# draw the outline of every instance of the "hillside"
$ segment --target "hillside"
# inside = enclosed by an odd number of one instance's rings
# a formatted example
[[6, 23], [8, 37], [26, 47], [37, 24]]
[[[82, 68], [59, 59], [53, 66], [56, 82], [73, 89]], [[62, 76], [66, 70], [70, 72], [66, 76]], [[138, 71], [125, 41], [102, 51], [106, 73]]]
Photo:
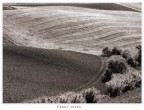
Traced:
[[[113, 47], [119, 47], [123, 51], [127, 49], [132, 55], [127, 54], [130, 58], [135, 56], [139, 51], [134, 47], [141, 44], [141, 3], [134, 4], [130, 3], [105, 3], [83, 4], [36, 4], [32, 3], [30, 4], [12, 3], [12, 4], [3, 4], [3, 103], [19, 103], [28, 100], [32, 100], [41, 97], [51, 97], [69, 92], [76, 92], [93, 87], [100, 90], [101, 95], [105, 94], [109, 95], [105, 83], [102, 83], [102, 77], [106, 71], [106, 63], [109, 58], [99, 56], [104, 48], [107, 47], [110, 49]], [[112, 97], [107, 101], [108, 103], [141, 102], [141, 88], [137, 88], [132, 91], [128, 91], [120, 96], [112, 98]], [[137, 68], [141, 69], [141, 66]]]
[[92, 80], [93, 78], [97, 79], [101, 76], [99, 76], [101, 69], [103, 66], [101, 62], [101, 58], [97, 56], [80, 53], [73, 52], [69, 51], [55, 50], [49, 50], [30, 48], [23, 47], [9, 46], [4, 46], [4, 51], [3, 56], [4, 54], [3, 69], [3, 102], [6, 103], [12, 103], [21, 102], [25, 100], [31, 100], [38, 97], [47, 96], [53, 96], [64, 92], [71, 91], [78, 89], [78, 88]]
[[107, 46], [111, 47], [118, 46], [124, 48], [130, 48], [141, 43], [141, 12], [127, 11], [105, 10], [85, 8], [80, 7], [64, 6], [48, 6], [30, 7], [14, 6], [17, 10], [4, 10], [4, 34], [8, 35], [3, 37], [10, 40], [15, 44], [21, 46], [35, 47], [40, 48], [52, 49], [56, 49], [71, 50], [81, 52], [95, 54], [100, 54], [102, 49]]

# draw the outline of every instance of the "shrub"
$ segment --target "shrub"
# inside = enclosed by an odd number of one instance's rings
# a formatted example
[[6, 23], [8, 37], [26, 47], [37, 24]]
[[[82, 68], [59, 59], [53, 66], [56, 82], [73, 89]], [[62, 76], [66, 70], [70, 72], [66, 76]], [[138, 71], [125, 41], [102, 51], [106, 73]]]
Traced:
[[115, 47], [112, 49], [111, 49], [107, 47], [105, 47], [102, 51], [102, 56], [107, 57], [109, 57], [113, 55], [120, 55], [124, 58], [125, 58], [129, 66], [130, 64], [131, 67], [135, 67], [134, 68], [138, 66], [141, 66], [141, 45], [137, 45], [139, 46], [136, 46], [136, 48], [131, 48], [124, 50], [126, 49], [121, 49], [117, 47]]
[[116, 56], [111, 56], [107, 61], [106, 66], [106, 70], [101, 79], [101, 82], [104, 83], [109, 82], [107, 81], [111, 80], [112, 73], [113, 74], [121, 74], [125, 73], [126, 69], [127, 71], [127, 66], [128, 66], [125, 60], [125, 59], [120, 56], [118, 56], [114, 55]]
[[69, 92], [64, 94], [63, 94], [57, 97], [56, 99], [56, 103], [86, 103], [84, 96], [82, 94], [74, 92]]
[[103, 102], [105, 100], [109, 99], [109, 97], [105, 95], [101, 95], [100, 92], [100, 91], [93, 87], [94, 88], [89, 88], [82, 91], [81, 92], [85, 98], [86, 99], [86, 103], [96, 103]]
[[102, 50], [102, 56], [107, 57], [109, 57], [113, 55], [121, 55], [122, 51], [122, 50], [117, 47], [112, 48], [114, 49], [106, 47]]
[[121, 55], [122, 51], [122, 50], [117, 47], [114, 47], [112, 50], [112, 55]]
[[119, 95], [128, 90], [125, 89], [132, 89], [133, 86], [132, 85], [134, 82], [133, 77], [131, 75], [127, 74], [124, 75], [120, 74], [113, 74], [112, 77], [113, 77], [112, 80], [106, 83], [106, 86], [108, 90], [108, 92], [110, 96], [110, 97], [114, 97]]
[[133, 68], [129, 67], [128, 72], [129, 75], [130, 73], [133, 77], [135, 81], [135, 86], [137, 87], [141, 86], [141, 71], [137, 70]]
[[69, 92], [62, 94], [59, 95], [54, 97], [43, 97], [35, 99], [29, 101], [25, 101], [25, 103], [97, 103], [102, 102], [110, 98], [108, 97], [110, 96], [105, 95], [101, 95], [99, 90], [98, 90], [95, 88], [87, 88], [89, 89], [85, 89], [79, 92]]
[[135, 68], [136, 67], [138, 66], [138, 62], [134, 59], [136, 58], [131, 58], [127, 59], [128, 66], [129, 64], [130, 66]]
[[54, 103], [55, 101], [55, 97], [46, 97], [45, 96], [31, 100], [28, 100], [24, 102], [26, 103]]
[[111, 80], [111, 76], [112, 74], [111, 70], [107, 69], [105, 73], [102, 77], [101, 82], [104, 83], [109, 82], [107, 81]]
[[129, 50], [124, 50], [122, 53], [122, 57], [126, 59], [132, 58], [131, 57], [131, 55]]
[[108, 60], [106, 65], [107, 69], [108, 69], [112, 72], [110, 73], [121, 73], [121, 74], [125, 72], [127, 68], [127, 64], [125, 60], [125, 59], [120, 56], [118, 56], [114, 55], [116, 56], [111, 56]]
[[141, 85], [141, 76], [140, 71], [137, 70], [133, 68], [129, 67], [126, 74], [114, 74], [112, 75], [112, 79], [108, 82], [106, 82], [106, 85], [108, 93], [110, 97], [114, 97], [119, 95], [129, 90], [131, 90], [135, 88], [136, 87]]
[[137, 62], [135, 59], [135, 56], [134, 55], [132, 56], [130, 51], [129, 50], [125, 50], [122, 54], [122, 57], [126, 59], [127, 64], [133, 67], [136, 67], [138, 63]]
[[110, 57], [112, 54], [112, 50], [110, 48], [106, 47], [102, 50], [102, 56], [106, 57]]

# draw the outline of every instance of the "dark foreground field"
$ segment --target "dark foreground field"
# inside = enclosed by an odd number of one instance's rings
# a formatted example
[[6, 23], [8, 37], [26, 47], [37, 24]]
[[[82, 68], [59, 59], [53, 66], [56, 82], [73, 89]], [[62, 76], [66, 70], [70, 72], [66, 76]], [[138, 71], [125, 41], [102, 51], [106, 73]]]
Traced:
[[3, 68], [3, 102], [6, 103], [10, 103], [21, 102], [25, 100], [28, 100], [43, 96], [51, 96], [68, 91], [71, 91], [77, 89], [83, 85], [90, 81], [94, 78], [98, 78], [97, 76], [101, 70], [102, 62], [100, 57], [93, 55], [84, 54], [70, 51], [54, 50], [49, 50], [30, 48], [23, 47], [9, 46], [4, 46], [3, 57], [4, 55]]

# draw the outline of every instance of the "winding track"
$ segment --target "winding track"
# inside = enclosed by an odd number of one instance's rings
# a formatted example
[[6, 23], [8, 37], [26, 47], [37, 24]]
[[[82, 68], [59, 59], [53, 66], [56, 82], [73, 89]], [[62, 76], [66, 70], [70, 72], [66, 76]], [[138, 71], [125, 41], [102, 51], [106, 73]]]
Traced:
[[101, 77], [100, 77], [103, 73], [105, 69], [105, 63], [104, 59], [103, 59], [100, 57], [102, 64], [101, 62], [101, 66], [99, 72], [93, 77], [95, 78], [93, 78], [87, 83], [83, 85], [74, 91], [79, 91], [87, 88], [92, 87], [99, 81]]

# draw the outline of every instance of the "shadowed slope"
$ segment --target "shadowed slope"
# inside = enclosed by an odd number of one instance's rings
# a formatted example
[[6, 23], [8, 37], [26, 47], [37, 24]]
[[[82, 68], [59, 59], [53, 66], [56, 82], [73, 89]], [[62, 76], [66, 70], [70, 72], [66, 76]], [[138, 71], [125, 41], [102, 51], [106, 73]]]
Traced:
[[141, 9], [141, 7], [139, 3], [7, 3], [9, 4], [5, 3], [4, 2], [4, 6], [10, 6], [8, 5], [13, 6], [24, 6], [29, 7], [44, 6], [66, 6], [81, 7], [95, 9], [111, 10], [115, 10], [120, 11], [118, 10], [127, 11], [140, 11]]
[[116, 3], [118, 4], [125, 7], [130, 8], [136, 11], [141, 12], [141, 5], [143, 4], [139, 3]]
[[88, 82], [99, 73], [101, 65], [101, 61], [100, 57], [99, 57], [92, 55], [85, 54], [67, 51], [55, 50], [47, 50], [31, 48], [19, 47], [13, 46], [15, 47], [10, 47], [4, 46], [4, 63], [3, 70], [4, 76], [3, 74], [4, 87], [3, 91], [4, 97], [4, 102], [20, 102], [24, 100], [30, 100], [38, 97], [45, 96], [50, 96], [59, 94], [67, 91], [71, 91], [79, 87]]

